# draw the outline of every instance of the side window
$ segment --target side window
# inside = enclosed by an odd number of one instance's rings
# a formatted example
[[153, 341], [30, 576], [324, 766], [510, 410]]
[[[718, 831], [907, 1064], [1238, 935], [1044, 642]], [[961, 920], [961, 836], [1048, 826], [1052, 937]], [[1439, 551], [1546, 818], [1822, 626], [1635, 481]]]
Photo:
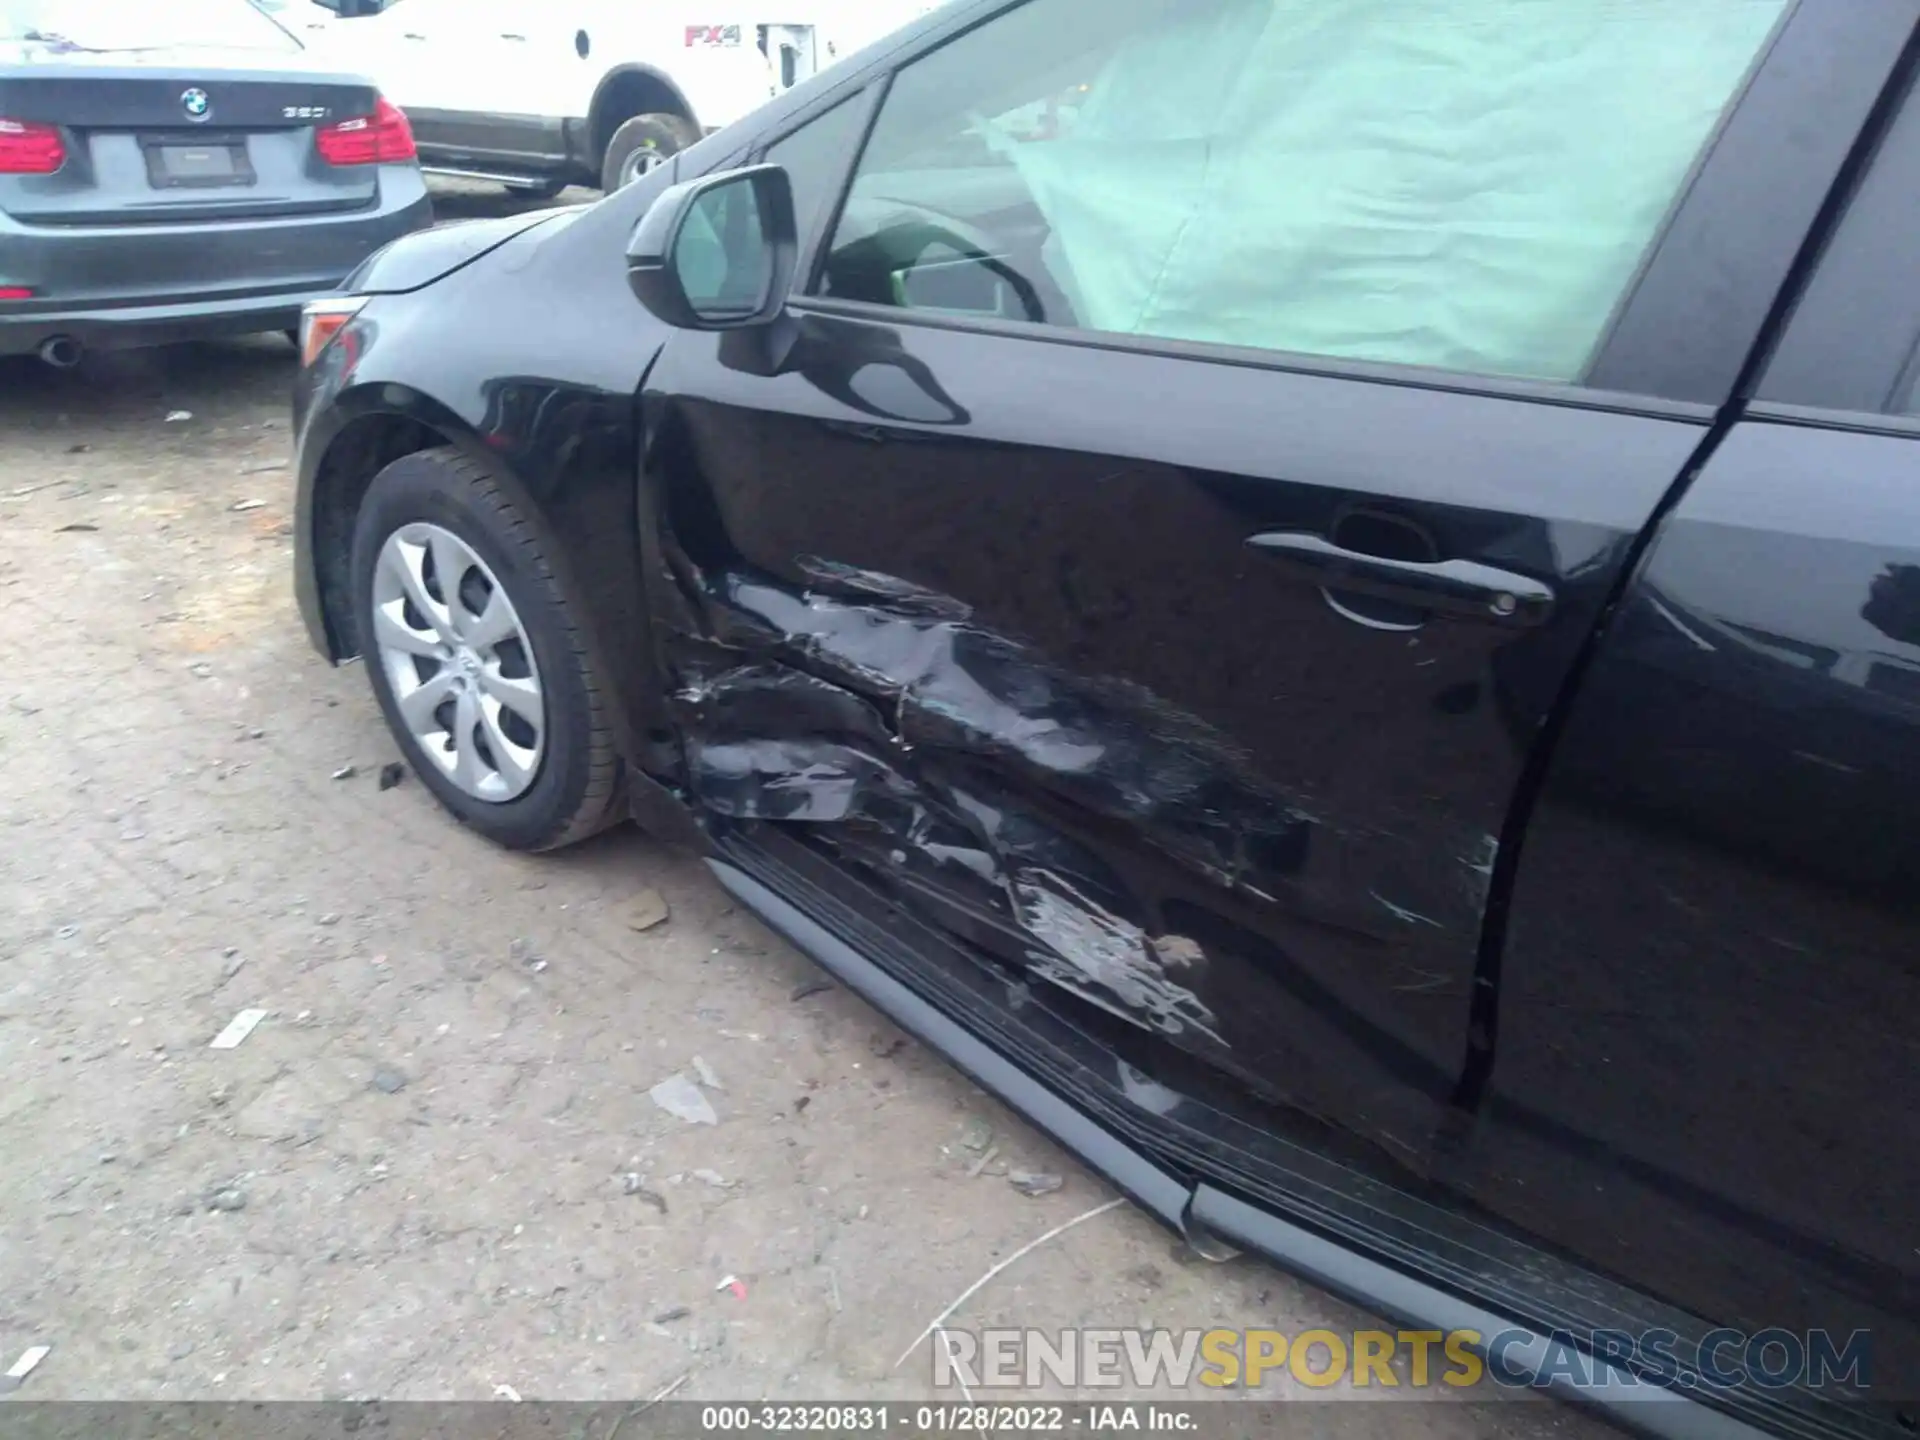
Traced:
[[785, 167], [792, 186], [798, 235], [804, 248], [837, 190], [858, 137], [858, 127], [866, 109], [863, 95], [855, 95], [809, 121], [766, 149], [764, 161]]
[[1081, 0], [1029, 0], [899, 71], [861, 160], [824, 266], [820, 293], [889, 306], [1332, 357], [1569, 381], [1581, 376], [1699, 158], [1788, 6], [1784, 0], [1449, 0], [1444, 4], [1366, 4], [1345, 0], [1107, 0], [1093, 24]]

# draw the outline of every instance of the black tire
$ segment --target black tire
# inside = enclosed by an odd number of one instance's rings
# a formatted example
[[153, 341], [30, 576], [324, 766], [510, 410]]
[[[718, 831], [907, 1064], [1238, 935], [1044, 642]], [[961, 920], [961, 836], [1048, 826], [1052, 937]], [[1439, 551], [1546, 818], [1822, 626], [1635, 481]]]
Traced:
[[[625, 818], [623, 766], [615, 750], [602, 682], [593, 671], [584, 641], [547, 561], [545, 534], [510, 500], [485, 465], [449, 447], [409, 454], [376, 475], [358, 512], [351, 560], [354, 612], [370, 683], [390, 730], [415, 774], [456, 819], [498, 844], [513, 850], [549, 850], [583, 840]], [[511, 800], [493, 802], [466, 794], [425, 755], [399, 715], [389, 678], [371, 639], [375, 566], [385, 541], [402, 525], [428, 521], [456, 534], [487, 564], [519, 614], [538, 668], [547, 709], [541, 761], [531, 786]]]
[[620, 125], [610, 138], [601, 166], [601, 183], [603, 191], [610, 193], [620, 188], [620, 179], [631, 156], [640, 151], [652, 151], [661, 161], [690, 146], [699, 138], [695, 127], [684, 118], [673, 114], [657, 113], [632, 117]]
[[547, 200], [555, 198], [569, 186], [570, 180], [564, 177], [558, 177], [523, 183], [517, 182], [506, 185], [508, 192], [515, 197], [536, 200]]

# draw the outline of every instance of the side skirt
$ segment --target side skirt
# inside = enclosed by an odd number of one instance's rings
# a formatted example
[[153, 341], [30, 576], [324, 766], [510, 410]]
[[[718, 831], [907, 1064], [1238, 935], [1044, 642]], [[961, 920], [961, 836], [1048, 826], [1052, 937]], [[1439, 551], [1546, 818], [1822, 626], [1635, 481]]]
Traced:
[[[1686, 1337], [1712, 1327], [1412, 1197], [1403, 1197], [1398, 1220], [1445, 1261], [1454, 1250], [1483, 1266], [1481, 1283], [1467, 1283], [1472, 1270], [1450, 1264], [1442, 1284], [1422, 1272], [1425, 1249], [1359, 1217], [1385, 1217], [1378, 1183], [1300, 1151], [1301, 1169], [1285, 1184], [1271, 1162], [1245, 1169], [1195, 1145], [1194, 1108], [1169, 1092], [1150, 1108], [1126, 1096], [1123, 1069], [1023, 993], [824, 858], [772, 827], [722, 825], [711, 837], [710, 869], [733, 896], [852, 990], [1088, 1164], [1147, 1212], [1208, 1255], [1239, 1245], [1367, 1309], [1412, 1328], [1475, 1331], [1492, 1344], [1488, 1365], [1511, 1380], [1596, 1409], [1632, 1431], [1680, 1440], [1757, 1440], [1768, 1434], [1819, 1440], [1904, 1433], [1874, 1408], [1796, 1392], [1716, 1391], [1711, 1404], [1691, 1390], [1699, 1377], [1686, 1362]], [[1584, 1331], [1671, 1328], [1681, 1336], [1679, 1381], [1636, 1374], [1576, 1343]], [[1571, 1345], [1581, 1351], [1589, 1381], [1581, 1385], [1549, 1370]], [[1530, 1296], [1515, 1288], [1522, 1269], [1535, 1281]], [[1353, 1182], [1353, 1197], [1332, 1194], [1344, 1174]]]

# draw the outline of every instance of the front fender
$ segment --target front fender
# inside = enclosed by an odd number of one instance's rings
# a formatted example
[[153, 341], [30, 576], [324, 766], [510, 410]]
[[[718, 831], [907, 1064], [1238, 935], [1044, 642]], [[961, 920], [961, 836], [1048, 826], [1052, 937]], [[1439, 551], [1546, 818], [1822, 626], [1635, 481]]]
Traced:
[[379, 295], [411, 292], [442, 279], [535, 228], [563, 227], [587, 207], [582, 205], [447, 224], [401, 237], [366, 258], [341, 286], [347, 294]]
[[[360, 500], [378, 471], [404, 454], [445, 444], [488, 464], [517, 506], [540, 531], [545, 552], [604, 690], [624, 754], [644, 768], [652, 736], [666, 733], [667, 721], [654, 678], [638, 528], [638, 412], [633, 391], [530, 374], [487, 374], [495, 354], [465, 346], [445, 318], [457, 300], [427, 309], [414, 297], [398, 297], [395, 308], [376, 300], [343, 330], [328, 354], [348, 357], [331, 376], [326, 356], [302, 382], [313, 389], [298, 402], [295, 587], [301, 614], [315, 647], [336, 664], [359, 653], [345, 577]], [[632, 356], [634, 390], [663, 337], [652, 331], [651, 350]]]

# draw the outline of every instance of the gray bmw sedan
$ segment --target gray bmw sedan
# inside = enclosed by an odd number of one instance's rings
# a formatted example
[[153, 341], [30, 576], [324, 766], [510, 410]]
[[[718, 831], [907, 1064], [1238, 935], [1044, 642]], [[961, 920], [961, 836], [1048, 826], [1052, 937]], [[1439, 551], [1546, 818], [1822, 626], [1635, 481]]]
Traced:
[[87, 347], [116, 348], [204, 336], [295, 329], [302, 302], [331, 291], [372, 251], [432, 221], [408, 120], [366, 80], [317, 63], [292, 33], [246, 0], [176, 0], [145, 6], [118, 0], [0, 0], [0, 355], [37, 354], [52, 365], [72, 366]]

